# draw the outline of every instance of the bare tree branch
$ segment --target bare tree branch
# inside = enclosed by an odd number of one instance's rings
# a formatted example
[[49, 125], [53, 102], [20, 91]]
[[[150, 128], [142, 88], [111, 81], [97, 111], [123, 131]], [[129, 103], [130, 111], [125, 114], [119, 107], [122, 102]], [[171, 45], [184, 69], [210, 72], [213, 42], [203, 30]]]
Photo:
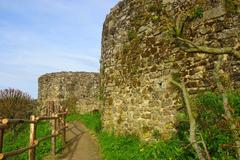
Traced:
[[199, 134], [201, 138], [201, 142], [203, 146], [205, 152], [208, 160], [211, 160], [210, 154], [209, 153], [205, 142], [204, 141], [203, 137], [201, 133], [199, 133]]
[[189, 96], [189, 95], [187, 91], [185, 86], [179, 83], [172, 79], [171, 82], [172, 83], [181, 89], [181, 90], [183, 94], [184, 101], [186, 106], [189, 119], [190, 129], [190, 131], [189, 140], [197, 154], [200, 160], [206, 160], [203, 154], [202, 149], [198, 144], [196, 140], [196, 121], [193, 115], [190, 103]]
[[238, 47], [239, 43], [234, 47], [215, 48], [208, 47], [204, 46], [200, 46], [186, 39], [180, 38], [182, 37], [177, 37], [177, 39], [183, 42], [189, 46], [190, 47], [185, 50], [185, 51], [189, 53], [194, 53], [199, 52], [197, 53], [201, 52], [206, 54], [221, 55], [226, 54], [235, 56], [238, 59], [240, 59], [240, 51], [236, 50], [240, 47]]

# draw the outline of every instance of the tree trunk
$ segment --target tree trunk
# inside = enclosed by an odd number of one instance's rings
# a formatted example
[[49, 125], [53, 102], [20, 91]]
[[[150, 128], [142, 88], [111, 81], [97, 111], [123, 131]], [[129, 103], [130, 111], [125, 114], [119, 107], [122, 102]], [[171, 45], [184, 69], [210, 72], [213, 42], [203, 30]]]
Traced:
[[196, 138], [196, 122], [194, 117], [192, 111], [189, 99], [189, 95], [187, 91], [185, 86], [173, 80], [171, 82], [175, 85], [179, 87], [182, 91], [184, 100], [186, 106], [189, 119], [190, 129], [190, 131], [189, 140], [191, 144], [196, 152], [199, 159], [201, 160], [205, 160], [205, 158], [203, 154], [202, 149], [198, 144]]

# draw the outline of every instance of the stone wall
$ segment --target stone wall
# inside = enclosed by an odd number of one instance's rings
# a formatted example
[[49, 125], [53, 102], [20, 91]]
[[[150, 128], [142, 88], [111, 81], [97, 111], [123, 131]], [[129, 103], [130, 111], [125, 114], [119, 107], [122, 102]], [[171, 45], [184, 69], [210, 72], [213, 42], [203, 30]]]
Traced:
[[[48, 101], [56, 101], [62, 103], [63, 103], [67, 102], [71, 104], [75, 102], [76, 102], [76, 108], [70, 108], [80, 113], [84, 113], [89, 112], [96, 110], [99, 110], [99, 106], [100, 106], [98, 101], [99, 95], [99, 75], [98, 73], [78, 72], [59, 72], [57, 73], [52, 73], [46, 74], [40, 77], [39, 80], [39, 87], [38, 98], [41, 103], [44, 104]], [[72, 106], [67, 106], [70, 107], [74, 107]]]
[[[101, 62], [100, 77], [100, 87], [104, 110], [103, 115], [103, 125], [106, 130], [113, 131], [118, 134], [134, 133], [147, 140], [151, 139], [153, 134], [159, 132], [163, 139], [169, 138], [175, 131], [176, 117], [177, 113], [182, 111], [183, 105], [181, 94], [169, 81], [173, 74], [178, 75], [180, 79], [187, 87], [192, 96], [198, 91], [213, 90], [217, 87], [213, 77], [214, 69], [214, 65], [219, 56], [193, 53], [186, 53], [179, 47], [181, 42], [177, 41], [172, 35], [173, 30], [175, 25], [184, 13], [191, 13], [194, 18], [186, 22], [183, 28], [183, 37], [197, 44], [212, 47], [233, 47], [240, 42], [240, 17], [229, 4], [225, 4], [220, 0], [203, 1], [199, 0], [123, 0], [114, 7], [106, 18], [103, 29]], [[232, 81], [232, 87], [240, 87], [240, 62], [235, 57], [225, 55], [225, 62], [222, 71], [229, 74]]]

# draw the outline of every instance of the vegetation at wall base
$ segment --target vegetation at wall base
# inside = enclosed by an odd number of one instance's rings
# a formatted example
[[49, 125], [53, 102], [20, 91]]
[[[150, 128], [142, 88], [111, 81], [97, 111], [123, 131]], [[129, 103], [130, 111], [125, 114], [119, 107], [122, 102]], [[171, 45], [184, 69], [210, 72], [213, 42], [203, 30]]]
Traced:
[[150, 143], [140, 141], [138, 137], [133, 135], [121, 135], [117, 136], [112, 133], [105, 132], [101, 130], [101, 117], [100, 113], [96, 112], [97, 113], [90, 113], [82, 115], [72, 114], [67, 117], [67, 121], [79, 120], [87, 126], [90, 129], [94, 131], [98, 140], [100, 144], [102, 153], [105, 160], [144, 160], [167, 159], [180, 159], [193, 159], [195, 156], [191, 152], [187, 153], [178, 145], [183, 143], [177, 138], [173, 138], [168, 141], [161, 141]]
[[[232, 136], [232, 132], [230, 128], [230, 125], [228, 121], [224, 116], [224, 114], [222, 98], [219, 94], [210, 92], [205, 92], [197, 96], [196, 103], [197, 121], [199, 125], [199, 130], [200, 130], [204, 140], [206, 140], [208, 149], [211, 156], [213, 160], [221, 159], [225, 159], [232, 160], [237, 159], [236, 157], [234, 140]], [[240, 105], [240, 93], [235, 91], [236, 92], [232, 91], [228, 93], [229, 103], [231, 107], [234, 114], [234, 120], [239, 121], [240, 113], [239, 115]]]
[[[74, 114], [69, 115], [67, 119], [68, 121], [79, 120], [89, 128], [94, 131], [100, 144], [102, 153], [105, 160], [176, 160], [188, 160], [197, 159], [194, 151], [189, 143], [188, 136], [189, 125], [187, 120], [183, 120], [176, 124], [178, 131], [176, 135], [169, 140], [165, 141], [160, 140], [152, 143], [143, 142], [139, 140], [139, 138], [133, 135], [116, 135], [101, 130], [101, 114], [97, 112], [95, 113], [90, 113], [82, 115]], [[224, 111], [223, 109], [221, 96], [215, 93], [210, 92], [206, 92], [197, 95], [192, 101], [194, 104], [194, 111], [198, 125], [198, 140], [200, 141], [202, 136], [206, 143], [208, 149], [211, 156], [212, 160], [234, 160], [236, 159], [234, 147], [231, 147], [231, 144], [234, 144], [229, 126], [222, 116]], [[240, 116], [240, 92], [229, 92], [228, 96], [229, 98], [230, 104], [234, 111], [234, 115], [236, 119]], [[224, 145], [230, 145], [230, 147], [224, 147]]]

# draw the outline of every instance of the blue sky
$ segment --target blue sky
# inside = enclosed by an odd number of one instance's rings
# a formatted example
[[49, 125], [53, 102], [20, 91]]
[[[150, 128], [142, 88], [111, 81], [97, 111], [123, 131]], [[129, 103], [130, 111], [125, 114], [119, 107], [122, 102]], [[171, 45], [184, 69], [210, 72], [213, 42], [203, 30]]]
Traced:
[[9, 88], [16, 88], [27, 92], [35, 98], [37, 98], [37, 89], [38, 91], [37, 81], [38, 77], [46, 73], [64, 71], [89, 71], [98, 72], [101, 47], [102, 26], [105, 18], [111, 9], [119, 0], [0, 0], [0, 89]]

